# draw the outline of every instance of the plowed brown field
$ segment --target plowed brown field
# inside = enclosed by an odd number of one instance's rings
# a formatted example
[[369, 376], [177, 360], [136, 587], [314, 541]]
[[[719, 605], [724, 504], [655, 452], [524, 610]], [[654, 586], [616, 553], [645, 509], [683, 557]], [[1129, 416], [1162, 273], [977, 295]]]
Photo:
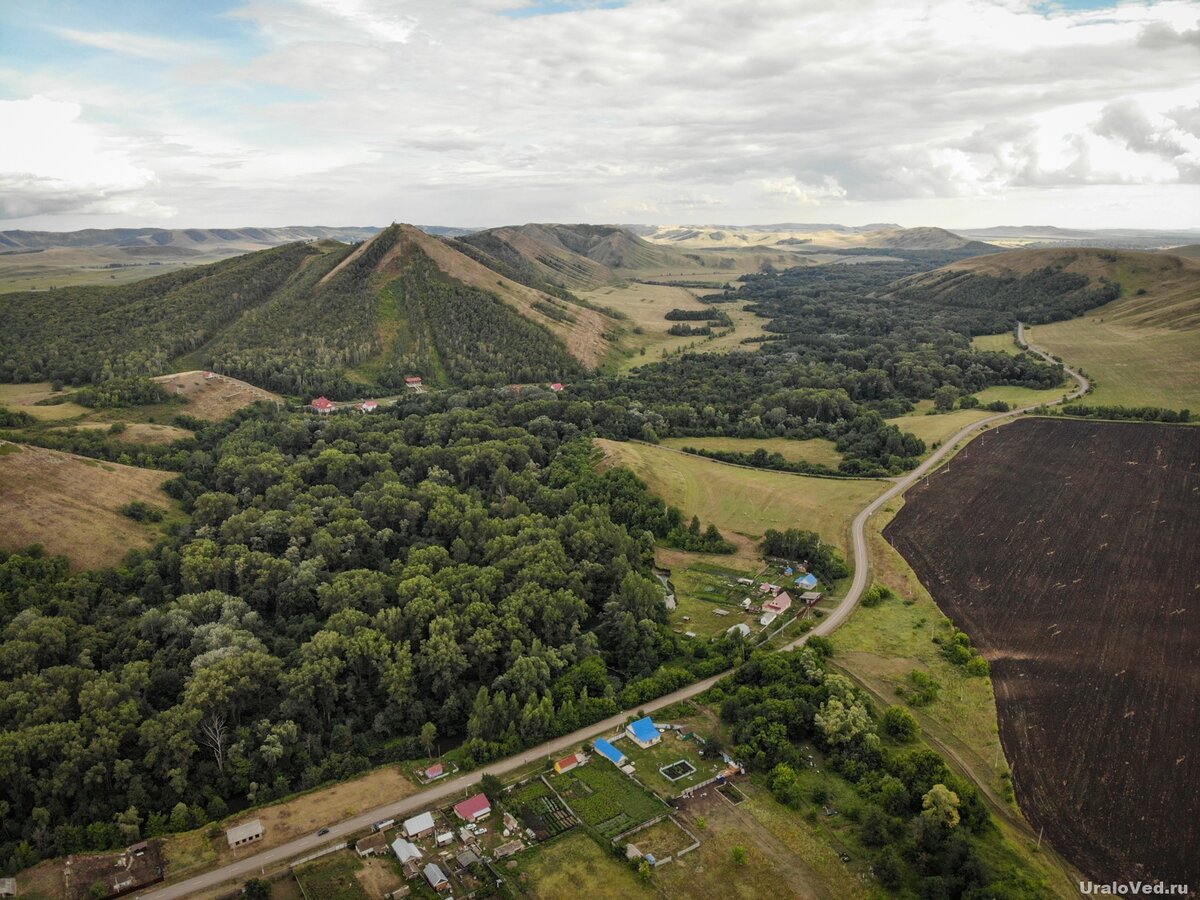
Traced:
[[1029, 819], [1059, 851], [1096, 881], [1156, 878], [1169, 883], [1200, 884], [1200, 429], [1142, 424], [1111, 424], [1028, 418], [993, 431], [968, 445], [945, 469], [914, 488], [885, 534], [908, 560], [943, 609], [990, 660], [1004, 747], [1013, 769], [1018, 798]]

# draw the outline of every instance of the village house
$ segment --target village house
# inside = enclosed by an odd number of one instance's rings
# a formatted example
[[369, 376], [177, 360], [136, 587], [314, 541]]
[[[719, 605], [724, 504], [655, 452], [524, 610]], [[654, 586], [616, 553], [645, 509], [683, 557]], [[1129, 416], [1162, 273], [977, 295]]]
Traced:
[[564, 391], [564, 384], [556, 382], [549, 385], [550, 390], [556, 393]]
[[628, 737], [642, 749], [646, 749], [659, 743], [663, 738], [650, 717], [645, 717], [627, 725], [625, 730]]
[[383, 832], [376, 832], [357, 841], [354, 848], [360, 857], [365, 858], [378, 854], [385, 853], [389, 846], [386, 836]]
[[391, 845], [393, 851], [400, 863], [403, 865], [414, 862], [422, 857], [422, 852], [416, 845], [404, 839], [398, 837]]
[[485, 794], [480, 793], [460, 802], [453, 807], [455, 813], [464, 821], [474, 823], [487, 817], [491, 811], [490, 801]]
[[404, 380], [406, 387], [414, 390], [420, 388], [423, 383], [422, 376], [406, 376]]
[[408, 819], [403, 823], [402, 830], [405, 836], [411, 839], [424, 837], [435, 832], [435, 821], [431, 812], [427, 811]]
[[329, 400], [324, 396], [320, 396], [312, 401], [309, 405], [311, 409], [318, 413], [323, 415], [331, 413], [337, 409], [336, 404]]
[[605, 739], [600, 738], [595, 741], [593, 745], [595, 752], [607, 759], [619, 767], [623, 765], [627, 762], [626, 756], [611, 743]]
[[450, 883], [448, 878], [439, 866], [432, 862], [425, 865], [423, 873], [430, 886], [436, 891], [440, 893], [450, 889]]
[[792, 600], [789, 594], [782, 592], [768, 601], [763, 602], [763, 610], [773, 612], [777, 614], [782, 614], [788, 611], [792, 604]]
[[359, 404], [358, 408], [361, 413], [370, 413], [376, 410], [379, 405], [377, 401], [373, 400], [367, 400]]
[[782, 588], [778, 585], [767, 583], [763, 583], [759, 585], [759, 591], [762, 593], [774, 594], [778, 593]]
[[428, 767], [424, 773], [425, 779], [429, 781], [435, 780], [441, 777], [445, 774], [445, 770], [444, 765], [439, 762]]
[[822, 600], [823, 594], [818, 591], [807, 591], [801, 595], [800, 600], [807, 606], [811, 606]]
[[812, 590], [818, 585], [818, 580], [812, 573], [807, 573], [795, 579], [796, 586], [803, 590]]
[[256, 819], [228, 829], [226, 833], [228, 845], [231, 849], [261, 840], [264, 834], [265, 830], [260, 820]]

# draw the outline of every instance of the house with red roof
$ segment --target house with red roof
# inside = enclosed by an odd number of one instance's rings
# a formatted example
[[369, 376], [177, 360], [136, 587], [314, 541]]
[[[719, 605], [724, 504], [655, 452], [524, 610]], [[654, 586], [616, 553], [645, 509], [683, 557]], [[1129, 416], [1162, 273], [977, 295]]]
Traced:
[[570, 771], [580, 765], [583, 761], [581, 754], [576, 753], [563, 758], [555, 762], [554, 767], [556, 773], [561, 774]]
[[428, 767], [424, 773], [426, 780], [431, 781], [441, 777], [445, 774], [445, 770], [444, 765], [439, 762]]
[[321, 395], [310, 403], [310, 407], [315, 411], [321, 414], [327, 414], [337, 409], [336, 404]]
[[414, 388], [421, 386], [423, 381], [421, 376], [406, 376], [404, 380], [407, 387]]
[[359, 410], [363, 413], [370, 413], [376, 410], [379, 405], [377, 401], [373, 400], [366, 400], [358, 406]]
[[549, 385], [549, 388], [554, 392], [560, 392], [564, 390], [564, 386], [561, 382], [556, 382]]
[[473, 823], [487, 817], [491, 811], [490, 801], [485, 794], [479, 793], [453, 806], [455, 814], [465, 821]]
[[210, 380], [218, 376], [215, 372], [207, 370], [203, 372], [203, 378], [206, 380]]
[[773, 598], [764, 602], [762, 606], [764, 611], [768, 611], [776, 613], [777, 615], [782, 614], [788, 610], [792, 604], [792, 600], [787, 592], [782, 592]]

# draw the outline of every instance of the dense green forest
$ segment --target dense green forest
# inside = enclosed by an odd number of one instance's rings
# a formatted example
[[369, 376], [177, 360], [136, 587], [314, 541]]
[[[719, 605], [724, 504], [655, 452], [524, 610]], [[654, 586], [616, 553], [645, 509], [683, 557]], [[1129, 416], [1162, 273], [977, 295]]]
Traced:
[[500, 423], [486, 410], [461, 409], [421, 416], [311, 417], [260, 407], [203, 430], [170, 460], [182, 474], [168, 486], [191, 516], [174, 537], [112, 571], [70, 574], [63, 559], [0, 551], [0, 781], [5, 785], [0, 860], [10, 871], [45, 856], [126, 843], [134, 820], [144, 836], [168, 829], [179, 803], [190, 825], [392, 760], [422, 755], [423, 732], [460, 742], [463, 761], [487, 760], [586, 724], [728, 666], [739, 643], [693, 641], [667, 630], [661, 588], [650, 576], [653, 543], [691, 530], [626, 469], [600, 473], [590, 465], [591, 447], [572, 424], [539, 417], [520, 428]]

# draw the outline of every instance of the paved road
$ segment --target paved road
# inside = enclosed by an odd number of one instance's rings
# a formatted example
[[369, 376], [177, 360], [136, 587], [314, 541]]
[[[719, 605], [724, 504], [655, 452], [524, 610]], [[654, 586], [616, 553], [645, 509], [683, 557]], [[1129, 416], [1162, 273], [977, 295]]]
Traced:
[[[319, 837], [314, 833], [169, 886], [137, 895], [148, 900], [175, 900], [283, 867], [287, 863], [333, 843], [341, 842], [381, 820], [405, 818], [460, 794], [477, 783], [483, 774], [504, 775], [527, 764], [573, 748], [594, 735], [620, 728], [635, 710], [628, 710], [575, 732], [432, 787], [404, 799], [384, 805], [329, 826], [329, 833]], [[896, 483], [856, 515], [852, 525], [854, 576], [847, 595], [814, 629], [783, 647], [784, 651], [802, 646], [811, 634], [828, 635], [850, 616], [868, 585], [870, 576], [866, 524], [882, 506], [921, 479], [968, 437], [996, 423], [1023, 414], [1034, 406], [986, 417], [958, 431], [919, 466]], [[725, 672], [692, 684], [637, 707], [648, 713], [704, 692], [729, 672]], [[1085, 393], [1090, 385], [1085, 377], [1068, 367], [1066, 371], [1079, 385], [1067, 398], [1072, 399]], [[1024, 325], [1018, 324], [1018, 339], [1024, 342]], [[1046, 352], [1030, 347], [1048, 361], [1053, 361]]]

